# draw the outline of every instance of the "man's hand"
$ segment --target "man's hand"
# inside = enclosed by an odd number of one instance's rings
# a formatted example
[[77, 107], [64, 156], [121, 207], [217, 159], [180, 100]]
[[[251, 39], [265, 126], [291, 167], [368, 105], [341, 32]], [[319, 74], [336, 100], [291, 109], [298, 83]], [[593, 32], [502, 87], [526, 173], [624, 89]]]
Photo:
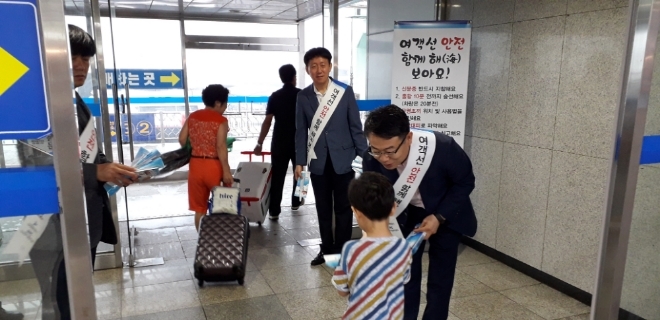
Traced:
[[253, 151], [255, 155], [260, 156], [261, 156], [262, 152], [262, 147], [261, 145], [257, 145], [257, 147], [256, 145]]
[[295, 171], [294, 176], [296, 181], [297, 181], [302, 177], [302, 173], [303, 167], [299, 165], [297, 165], [295, 169]]
[[137, 174], [135, 174], [135, 168], [124, 165], [117, 163], [106, 163], [97, 165], [97, 180], [104, 182], [108, 182], [116, 184], [122, 186], [127, 186], [133, 183], [137, 180]]
[[435, 215], [431, 214], [424, 219], [420, 227], [414, 230], [414, 232], [424, 232], [426, 233], [425, 238], [427, 241], [429, 237], [436, 233], [441, 223], [440, 222]]

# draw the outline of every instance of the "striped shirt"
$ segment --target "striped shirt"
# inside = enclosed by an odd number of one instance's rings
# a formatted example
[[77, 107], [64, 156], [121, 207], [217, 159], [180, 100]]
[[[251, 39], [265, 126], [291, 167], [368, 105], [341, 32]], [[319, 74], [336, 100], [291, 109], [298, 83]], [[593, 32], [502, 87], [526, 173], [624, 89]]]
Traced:
[[348, 307], [342, 319], [403, 319], [404, 285], [410, 278], [410, 267], [412, 260], [412, 254], [410, 248], [405, 240], [397, 237], [375, 238], [366, 238], [347, 242], [343, 248], [340, 260], [332, 279], [334, 286], [340, 291], [349, 292]]

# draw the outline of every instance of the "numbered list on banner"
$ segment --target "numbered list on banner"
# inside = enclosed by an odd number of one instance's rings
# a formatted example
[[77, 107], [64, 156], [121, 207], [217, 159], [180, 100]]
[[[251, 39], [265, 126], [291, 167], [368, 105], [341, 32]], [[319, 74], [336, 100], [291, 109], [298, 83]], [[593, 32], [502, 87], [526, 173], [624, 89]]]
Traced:
[[470, 51], [471, 25], [467, 22], [398, 22], [394, 29], [392, 77], [392, 102], [406, 111], [410, 119], [411, 127], [437, 131], [453, 137], [462, 148], [464, 141], [466, 105], [467, 100]]

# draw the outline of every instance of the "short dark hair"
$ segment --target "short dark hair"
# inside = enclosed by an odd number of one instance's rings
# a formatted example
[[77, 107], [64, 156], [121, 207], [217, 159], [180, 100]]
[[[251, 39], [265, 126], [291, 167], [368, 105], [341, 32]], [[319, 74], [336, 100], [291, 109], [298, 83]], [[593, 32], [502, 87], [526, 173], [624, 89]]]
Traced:
[[394, 191], [391, 182], [382, 174], [374, 172], [365, 172], [358, 178], [353, 180], [349, 185], [348, 194], [350, 204], [366, 216], [369, 220], [376, 221], [380, 221], [388, 219], [395, 202]]
[[327, 59], [330, 64], [332, 61], [332, 55], [328, 49], [321, 47], [316, 47], [318, 48], [313, 48], [307, 51], [304, 56], [304, 62], [306, 67], [307, 67], [310, 61], [315, 58], [320, 57]]
[[82, 29], [74, 25], [68, 24], [70, 48], [72, 56], [92, 57], [96, 54], [96, 45], [91, 35], [86, 32]]
[[365, 122], [364, 129], [365, 136], [373, 134], [381, 138], [388, 139], [396, 137], [404, 138], [410, 131], [410, 126], [409, 119], [404, 110], [395, 105], [391, 104], [391, 105], [380, 107], [374, 110], [369, 113]]
[[202, 92], [202, 99], [205, 105], [206, 106], [213, 107], [216, 101], [222, 103], [226, 103], [228, 100], [229, 90], [223, 86], [219, 84], [213, 84], [206, 87]]
[[281, 78], [282, 83], [291, 83], [294, 79], [296, 75], [296, 70], [294, 66], [290, 64], [288, 64], [280, 67], [279, 72], [280, 80]]

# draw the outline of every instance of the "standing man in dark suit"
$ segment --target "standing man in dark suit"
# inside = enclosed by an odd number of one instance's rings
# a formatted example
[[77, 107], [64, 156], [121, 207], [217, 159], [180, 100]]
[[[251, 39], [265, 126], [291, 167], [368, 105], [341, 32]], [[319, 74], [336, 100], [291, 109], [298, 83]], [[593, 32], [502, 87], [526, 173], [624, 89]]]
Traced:
[[[376, 109], [370, 113], [365, 123], [365, 133], [370, 144], [369, 151], [364, 154], [363, 170], [383, 173], [393, 183], [397, 204], [398, 223], [404, 237], [413, 231], [426, 232], [426, 238], [430, 245], [427, 296], [427, 306], [422, 318], [426, 320], [437, 319], [447, 319], [449, 311], [449, 303], [453, 285], [459, 244], [462, 236], [474, 236], [477, 229], [477, 221], [469, 196], [475, 185], [475, 180], [470, 159], [461, 147], [449, 136], [436, 132], [417, 130], [411, 131], [408, 117], [402, 109], [394, 105]], [[411, 279], [405, 287], [404, 319], [417, 319], [419, 309], [422, 271], [421, 261], [426, 240], [413, 257]]]
[[[297, 95], [301, 90], [296, 87], [297, 81], [296, 70], [293, 65], [288, 64], [280, 67], [279, 72], [280, 79], [284, 84], [282, 88], [274, 92], [269, 98], [266, 113], [266, 117], [263, 123], [257, 145], [254, 149], [255, 155], [261, 155], [263, 142], [267, 135], [271, 125], [273, 118], [275, 118], [275, 125], [271, 145], [272, 171], [272, 182], [270, 190], [270, 202], [269, 209], [270, 219], [277, 220], [281, 211], [281, 202], [283, 195], [283, 189], [289, 162], [295, 167], [295, 115]], [[294, 176], [294, 188], [291, 195], [292, 206], [292, 210], [298, 210], [303, 203], [298, 197], [294, 196], [296, 180]]]
[[[86, 204], [92, 266], [94, 265], [97, 247], [100, 242], [112, 244], [118, 244], [117, 233], [111, 213], [109, 199], [103, 184], [110, 182], [120, 185], [127, 186], [137, 179], [134, 168], [116, 163], [109, 162], [98, 147], [90, 147], [90, 144], [80, 142], [82, 170]], [[70, 319], [69, 299], [66, 279], [65, 262], [63, 258], [59, 215], [54, 214], [41, 237], [37, 240], [30, 252], [30, 257], [42, 291], [43, 298], [42, 311], [44, 319]], [[85, 82], [90, 66], [90, 61], [96, 52], [96, 44], [90, 35], [78, 27], [69, 24], [69, 39], [75, 89], [82, 86]], [[96, 136], [92, 114], [83, 100], [76, 91], [76, 113], [81, 141], [96, 142]], [[55, 302], [59, 313], [59, 318], [55, 309]], [[53, 243], [53, 239], [57, 239], [60, 243]], [[79, 144], [79, 140], [70, 142]], [[55, 299], [50, 298], [54, 292]]]
[[[321, 251], [312, 261], [311, 265], [319, 265], [325, 262], [323, 254], [340, 253], [344, 243], [350, 240], [352, 229], [352, 212], [348, 199], [348, 187], [355, 174], [351, 165], [356, 156], [364, 153], [367, 148], [358, 108], [353, 89], [349, 86], [329, 77], [332, 66], [332, 55], [326, 48], [313, 48], [304, 55], [305, 69], [314, 82], [298, 94], [296, 112], [296, 168], [295, 175], [296, 181], [302, 174], [303, 166], [307, 166], [314, 191], [321, 238]], [[333, 211], [335, 216], [335, 228], [334, 237], [332, 231]]]

